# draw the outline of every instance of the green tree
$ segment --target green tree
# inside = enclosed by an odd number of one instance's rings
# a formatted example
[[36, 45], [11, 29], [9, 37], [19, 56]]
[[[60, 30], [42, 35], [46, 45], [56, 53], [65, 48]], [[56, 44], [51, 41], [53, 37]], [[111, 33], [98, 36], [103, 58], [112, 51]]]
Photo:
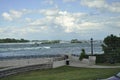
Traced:
[[80, 50], [82, 51], [79, 57], [80, 62], [84, 57], [85, 59], [86, 54], [84, 49]]
[[103, 42], [105, 43], [102, 45], [103, 50], [105, 54], [120, 54], [120, 37], [114, 36], [116, 35], [111, 34], [111, 35], [106, 37]]
[[15, 38], [9, 39], [11, 38], [8, 38], [4, 39], [0, 39], [0, 43], [12, 43], [25, 42], [29, 42], [29, 40], [22, 39], [18, 40], [20, 39], [13, 39]]

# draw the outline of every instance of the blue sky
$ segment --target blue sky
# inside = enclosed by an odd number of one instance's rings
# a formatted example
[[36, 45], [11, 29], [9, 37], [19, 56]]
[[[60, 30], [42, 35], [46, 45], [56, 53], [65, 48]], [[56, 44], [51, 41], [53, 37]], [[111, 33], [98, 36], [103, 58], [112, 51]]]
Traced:
[[120, 0], [0, 0], [0, 38], [23, 38], [33, 40], [37, 40], [35, 39], [42, 40], [46, 40], [44, 39], [52, 40], [56, 39], [65, 40], [69, 40], [77, 38], [77, 39], [86, 40], [90, 39], [92, 37], [95, 39], [99, 40], [104, 39], [107, 35], [114, 34], [118, 36], [119, 36], [120, 32]]

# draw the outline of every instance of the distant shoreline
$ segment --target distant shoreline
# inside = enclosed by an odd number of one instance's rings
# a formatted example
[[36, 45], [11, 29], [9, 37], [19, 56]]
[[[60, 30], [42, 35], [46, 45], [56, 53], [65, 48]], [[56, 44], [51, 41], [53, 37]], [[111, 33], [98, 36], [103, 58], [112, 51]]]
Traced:
[[16, 39], [12, 38], [14, 39], [8, 38], [4, 39], [0, 39], [0, 43], [20, 43], [31, 42], [29, 40], [21, 39]]

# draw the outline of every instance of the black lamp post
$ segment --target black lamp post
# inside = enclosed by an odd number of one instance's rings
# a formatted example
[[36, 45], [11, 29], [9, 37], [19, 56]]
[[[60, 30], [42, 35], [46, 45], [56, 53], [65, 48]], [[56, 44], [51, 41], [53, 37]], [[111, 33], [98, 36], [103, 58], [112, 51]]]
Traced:
[[91, 55], [93, 55], [93, 38], [91, 38]]

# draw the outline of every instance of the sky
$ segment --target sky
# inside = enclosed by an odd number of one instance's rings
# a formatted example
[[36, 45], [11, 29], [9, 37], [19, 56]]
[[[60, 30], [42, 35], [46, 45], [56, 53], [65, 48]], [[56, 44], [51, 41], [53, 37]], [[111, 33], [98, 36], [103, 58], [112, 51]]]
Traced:
[[94, 39], [98, 40], [102, 40], [107, 36], [111, 34], [115, 35], [120, 36], [120, 0], [0, 0], [0, 39], [5, 38], [13, 38], [20, 39], [22, 38], [32, 40], [69, 40], [73, 39], [88, 40], [92, 37]]

